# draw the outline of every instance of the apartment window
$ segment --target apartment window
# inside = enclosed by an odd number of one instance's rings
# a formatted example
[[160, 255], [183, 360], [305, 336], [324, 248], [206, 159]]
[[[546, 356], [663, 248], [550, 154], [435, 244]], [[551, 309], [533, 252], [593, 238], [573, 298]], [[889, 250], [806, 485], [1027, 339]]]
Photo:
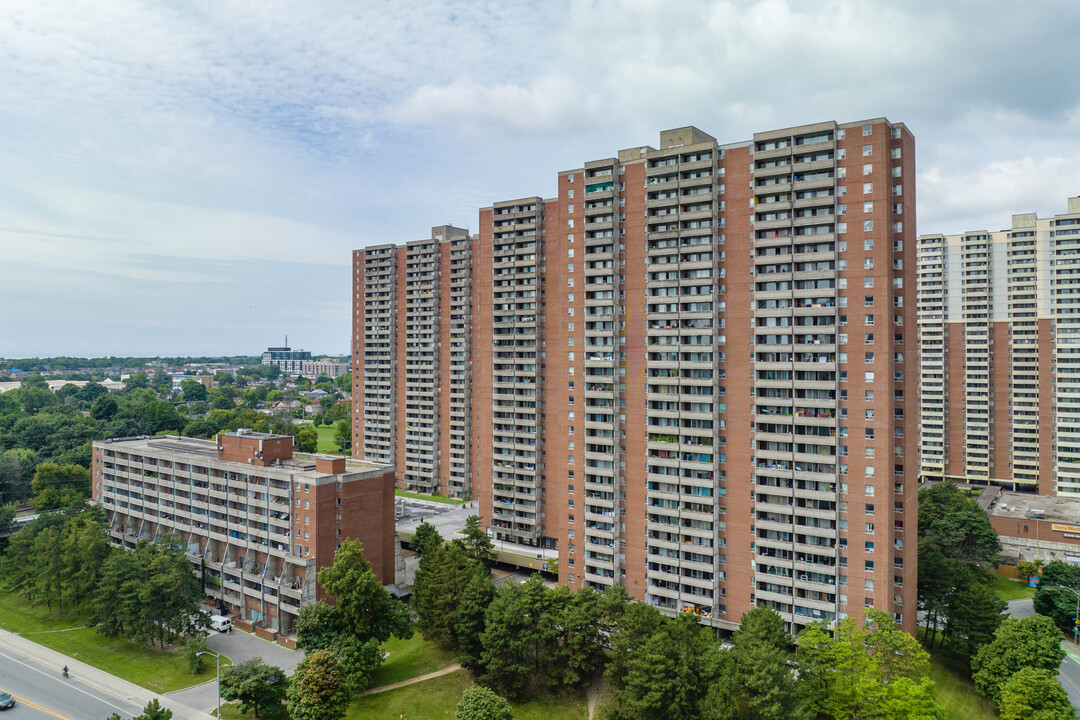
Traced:
[[836, 206], [836, 215], [842, 215], [846, 214], [846, 204], [842, 203]]
[[871, 257], [865, 257], [864, 260], [864, 269], [868, 270], [873, 269], [874, 265], [874, 259]]
[[304, 509], [310, 509], [310, 501], [308, 500], [304, 500]]
[[897, 221], [892, 224], [892, 228], [893, 232], [897, 233], [902, 232], [902, 225], [903, 225], [902, 221]]
[[846, 185], [841, 184], [836, 187], [836, 193], [837, 197], [846, 197]]
[[892, 287], [895, 289], [903, 289], [903, 277], [897, 277], [893, 278]]
[[874, 276], [864, 276], [864, 288], [874, 288]]
[[871, 175], [873, 170], [873, 166], [871, 163], [863, 164], [863, 175]]
[[902, 185], [896, 184], [898, 185], [893, 185], [892, 190], [892, 196], [902, 196]]
[[837, 252], [847, 252], [847, 240], [841, 240], [837, 242]]
[[864, 137], [872, 135], [872, 124], [866, 124], [862, 126], [862, 134]]
[[871, 218], [867, 220], [864, 220], [863, 224], [864, 230], [868, 232], [873, 231], [874, 226], [874, 222]]
[[837, 150], [837, 159], [841, 160], [846, 159], [846, 150], [845, 148], [841, 148]]
[[898, 127], [892, 127], [891, 130], [891, 135], [892, 139], [901, 139], [901, 129]]
[[872, 145], [862, 145], [862, 154], [864, 157], [868, 157], [872, 155]]
[[[875, 486], [872, 484], [865, 484], [864, 487], [864, 495], [867, 497], [875, 497]], [[868, 507], [873, 507], [872, 505]]]
[[864, 297], [864, 307], [874, 307], [874, 296], [870, 295]]
[[865, 409], [864, 414], [864, 419], [867, 421], [873, 421], [875, 413], [874, 409]]
[[864, 402], [873, 402], [875, 398], [875, 390], [864, 390]]
[[864, 382], [870, 384], [874, 383], [875, 379], [875, 373], [872, 371], [865, 371], [864, 374]]
[[[874, 552], [875, 547], [875, 543], [872, 541], [865, 541], [865, 551], [869, 553]], [[873, 606], [872, 605], [872, 600], [870, 600], [869, 605]]]
[[838, 222], [837, 225], [837, 234], [843, 234], [847, 232], [847, 222]]
[[873, 212], [873, 201], [863, 201], [863, 213], [869, 213]]
[[869, 326], [874, 326], [874, 314], [866, 314], [864, 317], [864, 325]]
[[896, 166], [891, 169], [891, 176], [894, 178], [900, 178], [902, 175], [902, 169], [900, 166]]
[[863, 184], [863, 194], [871, 194], [873, 191], [873, 182], [867, 182]]
[[836, 178], [846, 178], [846, 167], [838, 167], [836, 170]]

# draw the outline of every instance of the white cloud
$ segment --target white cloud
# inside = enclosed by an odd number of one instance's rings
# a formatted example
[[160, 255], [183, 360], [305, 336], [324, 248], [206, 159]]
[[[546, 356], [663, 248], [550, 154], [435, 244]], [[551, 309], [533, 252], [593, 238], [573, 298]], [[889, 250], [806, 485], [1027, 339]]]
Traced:
[[[53, 287], [37, 304], [57, 303], [72, 343], [88, 336], [96, 318], [122, 307], [141, 323], [147, 284], [171, 287], [196, 276], [217, 302], [243, 304], [245, 282], [267, 296], [257, 315], [229, 337], [258, 345], [262, 314], [308, 313], [289, 296], [264, 289], [257, 273], [242, 272], [253, 257], [314, 262], [342, 268], [341, 277], [316, 289], [347, 297], [349, 251], [357, 246], [422, 238], [431, 225], [446, 222], [475, 227], [477, 207], [503, 198], [552, 193], [557, 172], [630, 146], [655, 142], [660, 129], [693, 123], [725, 143], [747, 139], [753, 131], [829, 119], [847, 121], [884, 115], [907, 123], [918, 139], [920, 232], [1004, 225], [1012, 212], [1059, 213], [1067, 195], [1079, 194], [1080, 97], [1080, 17], [1070, 3], [962, 3], [845, 0], [736, 2], [696, 0], [435, 1], [404, 3], [203, 0], [184, 4], [145, 3], [134, 0], [8, 0], [0, 17], [0, 259], [0, 277], [18, 261], [21, 282]], [[338, 342], [348, 331], [347, 306], [329, 304], [313, 321]], [[102, 284], [92, 305], [80, 301], [91, 285], [53, 284], [48, 267], [85, 272], [86, 283]], [[182, 304], [164, 303], [150, 325], [184, 324]], [[21, 330], [28, 348], [47, 334], [32, 323]], [[165, 336], [139, 331], [139, 343]]]

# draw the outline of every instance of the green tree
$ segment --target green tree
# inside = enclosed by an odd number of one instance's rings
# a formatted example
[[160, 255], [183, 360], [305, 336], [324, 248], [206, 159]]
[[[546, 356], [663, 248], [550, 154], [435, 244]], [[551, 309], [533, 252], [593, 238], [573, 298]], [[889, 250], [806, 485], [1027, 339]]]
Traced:
[[814, 623], [800, 632], [798, 643], [798, 666], [800, 686], [810, 712], [819, 716], [838, 718], [881, 718], [891, 720], [894, 716], [881, 715], [886, 708], [895, 707], [898, 711], [921, 705], [929, 692], [932, 713], [941, 713], [933, 697], [933, 684], [928, 678], [929, 656], [913, 637], [900, 630], [888, 614], [879, 610], [868, 610], [862, 625], [851, 618], [845, 618], [831, 635], [823, 623]]
[[484, 687], [473, 687], [465, 690], [455, 710], [455, 720], [513, 720], [513, 714], [509, 701]]
[[79, 389], [77, 397], [80, 402], [84, 404], [93, 404], [99, 398], [109, 393], [106, 387], [98, 382], [89, 382]]
[[142, 371], [130, 374], [128, 378], [124, 381], [125, 391], [128, 392], [139, 389], [148, 389], [150, 385], [148, 376], [146, 372]]
[[626, 610], [611, 638], [612, 650], [617, 661], [609, 664], [606, 674], [614, 688], [615, 705], [609, 717], [613, 720], [680, 720], [702, 716], [710, 689], [721, 676], [724, 665], [724, 657], [709, 630], [699, 625], [695, 616], [683, 613], [673, 619], [664, 618], [653, 607], [631, 604]]
[[483, 649], [481, 638], [486, 626], [485, 616], [487, 609], [495, 598], [496, 590], [490, 578], [490, 572], [476, 568], [463, 589], [458, 603], [455, 633], [460, 653], [460, 664], [474, 673], [479, 672]]
[[475, 561], [469, 557], [463, 546], [457, 543], [439, 544], [433, 550], [425, 551], [416, 573], [413, 591], [413, 607], [418, 619], [418, 626], [425, 638], [444, 647], [455, 647], [457, 643], [456, 631], [458, 607], [462, 593], [471, 576], [475, 573]]
[[[197, 675], [202, 672], [203, 664], [203, 658], [202, 653], [207, 652], [207, 646], [206, 637], [201, 635], [192, 635], [183, 642], [181, 650], [184, 658], [188, 665], [189, 672], [193, 675]], [[222, 694], [224, 697], [224, 692], [222, 689]]]
[[293, 720], [336, 720], [344, 716], [351, 700], [344, 671], [338, 658], [331, 652], [320, 650], [309, 654], [298, 666], [287, 691], [290, 714]]
[[1002, 686], [1016, 673], [1024, 667], [1046, 670], [1055, 674], [1066, 653], [1061, 647], [1061, 634], [1051, 619], [1040, 615], [1024, 618], [1007, 618], [995, 633], [993, 642], [981, 647], [972, 661], [973, 679], [978, 692], [1000, 705]]
[[185, 379], [180, 382], [180, 387], [183, 394], [183, 398], [185, 402], [205, 402], [208, 398], [208, 389], [200, 382], [193, 379]]
[[[986, 573], [978, 568], [968, 565], [960, 567], [955, 590], [947, 600], [945, 606], [946, 625], [945, 634], [949, 641], [944, 651], [962, 667], [970, 672], [970, 662], [980, 646], [992, 641], [994, 633], [1001, 624], [1007, 603], [998, 597], [995, 587], [986, 580]], [[964, 574], [970, 579], [965, 581]]]
[[255, 719], [262, 713], [264, 716], [279, 708], [285, 699], [288, 683], [285, 673], [281, 668], [264, 664], [262, 658], [254, 658], [239, 664], [226, 668], [221, 671], [221, 698], [228, 700], [237, 700], [239, 713], [244, 714], [253, 710]]
[[318, 434], [313, 425], [305, 425], [300, 427], [296, 435], [298, 447], [300, 452], [308, 453], [312, 453], [316, 452], [318, 444]]
[[803, 706], [796, 688], [793, 672], [794, 644], [790, 635], [785, 631], [783, 619], [771, 608], [758, 607], [744, 615], [739, 628], [732, 637], [733, 648], [728, 654], [727, 663], [730, 668], [710, 690], [710, 696], [707, 701], [712, 708], [712, 717], [723, 717], [722, 712], [717, 712], [717, 698], [727, 695], [739, 712], [739, 717], [757, 720], [768, 718], [792, 720], [803, 716]]
[[[161, 706], [157, 698], [153, 698], [144, 709], [143, 713], [131, 719], [133, 720], [171, 720], [173, 716], [172, 711]], [[119, 714], [113, 713], [108, 720], [124, 720]]]
[[91, 479], [90, 471], [86, 468], [75, 464], [61, 465], [51, 462], [44, 462], [37, 465], [32, 482], [35, 507], [39, 510], [48, 510], [63, 507], [89, 497], [90, 493]]
[[391, 597], [372, 571], [371, 565], [363, 556], [363, 547], [359, 540], [347, 539], [335, 551], [334, 563], [319, 570], [318, 579], [326, 591], [335, 598], [345, 630], [362, 643], [373, 637], [382, 643], [393, 635], [408, 639], [412, 633], [411, 622], [407, 607]]
[[464, 538], [460, 540], [471, 557], [482, 562], [490, 568], [497, 558], [493, 544], [481, 525], [481, 519], [477, 514], [467, 517], [463, 532]]
[[320, 600], [301, 607], [296, 624], [298, 646], [306, 650], [330, 649], [346, 632], [340, 613], [336, 608]]
[[0, 453], [0, 504], [20, 501], [30, 496], [33, 477], [38, 460], [37, 452], [26, 448], [14, 448]]
[[[990, 582], [990, 573], [996, 565], [1001, 548], [996, 531], [991, 526], [987, 515], [976, 502], [962, 493], [953, 483], [941, 482], [919, 492], [918, 556], [918, 582], [919, 608], [925, 612], [927, 633], [931, 649], [935, 643], [938, 628], [956, 606], [950, 603], [958, 588], [958, 582]], [[967, 566], [984, 572], [966, 572]]]
[[1049, 563], [1043, 568], [1039, 584], [1041, 586], [1046, 585], [1050, 585], [1080, 588], [1080, 567], [1058, 560]]
[[66, 524], [62, 549], [64, 569], [64, 585], [72, 604], [83, 605], [91, 602], [96, 591], [106, 560], [113, 551], [108, 542], [107, 529], [108, 520], [105, 511], [98, 507], [89, 507], [71, 517]]
[[110, 395], [104, 395], [97, 398], [93, 403], [91, 410], [91, 417], [95, 419], [105, 421], [112, 420], [119, 410], [119, 405], [116, 399]]
[[335, 425], [335, 442], [341, 451], [348, 451], [351, 447], [351, 437], [352, 437], [350, 424], [347, 419], [339, 419]]
[[1005, 682], [1001, 689], [1001, 699], [999, 707], [1001, 720], [1075, 720], [1077, 715], [1069, 700], [1068, 695], [1056, 677], [1056, 671], [1028, 667], [1020, 669]]
[[1065, 587], [1054, 585], [1044, 585], [1040, 582], [1033, 599], [1033, 608], [1036, 613], [1049, 617], [1058, 627], [1067, 628], [1071, 630], [1076, 613], [1077, 598], [1075, 594]]
[[419, 560], [422, 560], [425, 554], [429, 554], [439, 547], [443, 545], [444, 540], [433, 524], [426, 522], [422, 522], [415, 530], [410, 546]]

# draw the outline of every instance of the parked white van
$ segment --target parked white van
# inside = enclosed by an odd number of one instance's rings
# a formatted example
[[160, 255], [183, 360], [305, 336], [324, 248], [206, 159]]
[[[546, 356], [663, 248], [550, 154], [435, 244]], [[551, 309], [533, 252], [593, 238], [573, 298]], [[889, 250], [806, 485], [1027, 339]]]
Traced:
[[227, 617], [219, 615], [212, 615], [210, 618], [210, 628], [219, 632], [230, 632], [232, 624], [230, 619]]

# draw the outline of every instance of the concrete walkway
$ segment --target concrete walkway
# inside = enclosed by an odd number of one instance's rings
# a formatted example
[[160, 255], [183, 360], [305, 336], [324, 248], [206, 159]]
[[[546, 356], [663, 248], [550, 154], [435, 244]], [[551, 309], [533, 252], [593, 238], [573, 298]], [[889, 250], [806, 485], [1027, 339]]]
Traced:
[[454, 663], [439, 670], [399, 682], [386, 685], [364, 691], [361, 695], [363, 696], [381, 693], [446, 675], [462, 669], [460, 664]]
[[172, 710], [175, 720], [210, 720], [211, 716], [195, 709], [175, 699], [157, 695], [151, 691], [104, 671], [45, 647], [14, 633], [0, 630], [0, 647], [57, 669], [67, 666], [71, 676], [99, 691], [103, 696], [120, 699], [144, 708], [152, 699], [157, 698], [162, 706]]

